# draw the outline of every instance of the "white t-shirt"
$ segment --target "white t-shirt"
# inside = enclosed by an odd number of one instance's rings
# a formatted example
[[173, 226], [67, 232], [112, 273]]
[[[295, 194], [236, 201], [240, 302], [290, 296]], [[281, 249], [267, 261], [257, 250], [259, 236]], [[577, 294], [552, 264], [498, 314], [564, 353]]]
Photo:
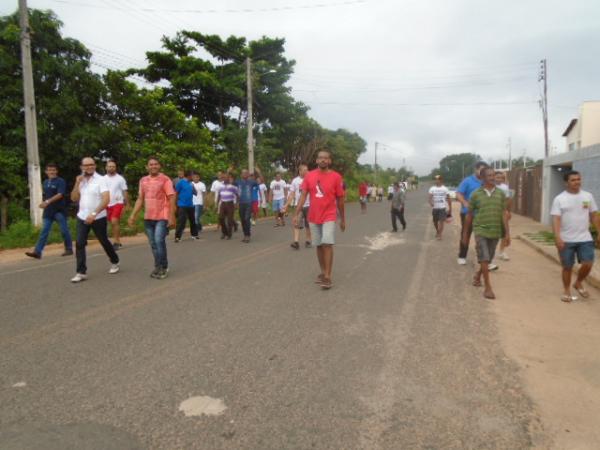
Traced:
[[217, 179], [215, 180], [214, 180], [211, 186], [211, 192], [215, 194], [215, 200], [218, 200], [218, 195], [219, 191], [224, 184], [223, 182]]
[[508, 185], [505, 183], [500, 183], [502, 184], [498, 184], [497, 187], [498, 188], [504, 193], [507, 199], [512, 197], [512, 195]]
[[267, 198], [266, 194], [267, 188], [265, 184], [263, 183], [262, 182], [259, 186], [259, 189], [260, 203], [262, 207], [266, 207], [267, 202]]
[[193, 196], [193, 205], [203, 205], [203, 202], [204, 194], [206, 191], [206, 185], [202, 182], [200, 181], [196, 183], [192, 182], [197, 194]]
[[[79, 210], [76, 217], [84, 221], [91, 213], [95, 211], [102, 202], [102, 194], [106, 192], [110, 192], [108, 185], [104, 176], [94, 173], [94, 175], [88, 179], [84, 177], [79, 186], [80, 195], [79, 206]], [[106, 208], [97, 214], [96, 219], [100, 219], [107, 216]]]
[[393, 185], [389, 185], [387, 191], [388, 194], [393, 194], [394, 192], [394, 187]]
[[124, 192], [127, 191], [127, 184], [125, 179], [121, 175], [117, 174], [111, 176], [107, 174], [104, 177], [106, 180], [110, 193], [110, 198], [108, 206], [113, 206], [116, 204], [120, 204], [124, 203]]
[[448, 187], [443, 186], [432, 186], [428, 192], [432, 195], [433, 205], [433, 209], [447, 209], [447, 197], [449, 193]]
[[590, 213], [597, 211], [597, 206], [591, 193], [581, 190], [576, 194], [572, 194], [565, 190], [554, 199], [551, 210], [551, 216], [561, 216], [561, 225], [560, 236], [563, 241], [569, 243], [593, 241], [593, 239], [589, 230], [590, 222]]
[[[295, 197], [295, 204], [299, 204], [298, 203], [302, 194], [301, 187], [303, 180], [304, 179], [299, 176], [297, 176], [297, 177], [293, 179], [290, 185], [290, 192], [293, 192]], [[309, 207], [310, 205], [310, 197], [308, 194], [305, 201], [303, 207]]]
[[287, 184], [283, 179], [278, 181], [277, 180], [273, 180], [270, 185], [270, 188], [272, 192], [274, 201], [285, 199], [285, 190], [287, 186]]

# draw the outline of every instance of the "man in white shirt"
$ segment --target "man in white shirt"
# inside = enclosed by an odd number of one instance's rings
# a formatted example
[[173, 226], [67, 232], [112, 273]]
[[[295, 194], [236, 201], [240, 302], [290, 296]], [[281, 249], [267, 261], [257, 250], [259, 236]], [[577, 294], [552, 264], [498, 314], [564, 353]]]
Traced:
[[267, 187], [262, 176], [258, 176], [260, 177], [257, 177], [257, 183], [259, 183], [259, 203], [260, 207], [263, 211], [263, 214], [266, 218], [267, 214], [268, 201], [267, 192]]
[[445, 222], [449, 214], [451, 214], [451, 206], [449, 192], [448, 188], [443, 185], [443, 178], [439, 175], [434, 176], [435, 185], [430, 188], [429, 193], [429, 202], [432, 208], [433, 223], [436, 230], [436, 239], [441, 240]]
[[197, 228], [200, 233], [202, 230], [201, 218], [202, 216], [204, 205], [204, 196], [206, 192], [206, 186], [200, 179], [200, 173], [194, 172], [192, 176], [192, 183], [196, 192], [193, 196], [193, 202], [195, 213], [195, 220]]
[[302, 220], [297, 224], [299, 225], [293, 227], [293, 240], [291, 247], [297, 250], [300, 248], [299, 241], [300, 231], [303, 227], [306, 231], [305, 247], [310, 249], [312, 239], [308, 219], [308, 214], [310, 203], [310, 198], [308, 195], [303, 206], [298, 205], [302, 192], [301, 187], [305, 175], [308, 171], [308, 168], [306, 164], [301, 164], [298, 169], [298, 176], [294, 178], [290, 184], [288, 198], [285, 206], [284, 207], [284, 213], [287, 213], [289, 206], [296, 206], [296, 208], [302, 208]]
[[110, 191], [105, 178], [97, 173], [94, 159], [90, 157], [84, 157], [81, 163], [82, 174], [77, 177], [71, 195], [71, 201], [79, 203], [79, 210], [77, 215], [76, 238], [76, 250], [77, 272], [70, 282], [77, 283], [87, 279], [86, 252], [87, 241], [90, 230], [92, 230], [112, 263], [108, 273], [113, 274], [119, 272], [119, 258], [107, 235], [107, 214], [106, 209], [110, 200]]
[[[566, 189], [554, 199], [551, 210], [555, 240], [555, 244], [558, 250], [562, 265], [562, 278], [564, 290], [561, 300], [565, 302], [570, 302], [578, 298], [571, 295], [571, 288], [572, 270], [575, 263], [575, 255], [580, 265], [576, 281], [572, 287], [584, 298], [589, 297], [589, 292], [583, 287], [583, 282], [592, 269], [595, 255], [595, 248], [593, 239], [589, 229], [591, 222], [595, 225], [596, 229], [600, 230], [600, 217], [597, 212], [597, 205], [591, 193], [581, 190], [581, 175], [575, 171], [567, 171], [564, 175], [564, 180], [566, 184]], [[600, 235], [597, 240], [600, 242]]]
[[287, 184], [285, 180], [282, 180], [281, 173], [277, 172], [274, 180], [270, 183], [270, 201], [272, 205], [272, 209], [276, 214], [276, 227], [285, 225], [284, 216], [284, 212], [283, 212], [286, 195]]
[[110, 223], [113, 236], [113, 247], [117, 250], [122, 247], [120, 236], [120, 219], [123, 213], [124, 207], [129, 204], [128, 190], [126, 180], [121, 175], [117, 173], [117, 163], [113, 160], [109, 160], [105, 165], [106, 173], [105, 177], [110, 193], [110, 198], [107, 210], [107, 218]]

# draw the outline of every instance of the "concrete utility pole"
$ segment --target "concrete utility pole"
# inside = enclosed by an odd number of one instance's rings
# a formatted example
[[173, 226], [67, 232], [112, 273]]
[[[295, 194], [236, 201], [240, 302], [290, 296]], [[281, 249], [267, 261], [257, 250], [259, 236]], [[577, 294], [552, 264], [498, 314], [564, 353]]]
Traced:
[[512, 169], [512, 146], [511, 139], [509, 136], [507, 145], [508, 147], [508, 170], [511, 171]]
[[543, 93], [542, 97], [540, 101], [540, 106], [542, 110], [543, 117], [544, 131], [545, 155], [546, 159], [549, 155], [549, 150], [548, 127], [548, 111], [547, 88], [547, 59], [540, 60], [540, 74], [537, 81], [543, 81]]
[[253, 126], [253, 102], [252, 79], [252, 64], [251, 59], [247, 56], [246, 61], [247, 94], [247, 135], [248, 157], [248, 169], [252, 174], [254, 171], [254, 149]]
[[377, 166], [377, 156], [378, 146], [378, 142], [375, 142], [374, 155], [374, 168], [375, 178], [375, 182], [377, 182], [378, 171]]
[[26, 0], [19, 0], [20, 25], [21, 29], [21, 52], [23, 79], [24, 109], [26, 136], [26, 142], [28, 166], [28, 182], [30, 201], [30, 218], [33, 225], [37, 227], [41, 226], [42, 220], [42, 209], [38, 207], [42, 202], [41, 174], [39, 157], [35, 102], [32, 70], [31, 49], [31, 42], [28, 15], [28, 10]]

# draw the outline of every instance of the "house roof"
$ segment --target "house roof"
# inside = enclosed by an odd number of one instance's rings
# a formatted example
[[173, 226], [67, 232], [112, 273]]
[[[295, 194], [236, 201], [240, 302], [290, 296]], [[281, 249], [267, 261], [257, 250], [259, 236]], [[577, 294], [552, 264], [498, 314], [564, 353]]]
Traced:
[[564, 137], [568, 136], [568, 135], [575, 125], [577, 124], [578, 120], [579, 119], [572, 119], [570, 123], [567, 128], [562, 135]]

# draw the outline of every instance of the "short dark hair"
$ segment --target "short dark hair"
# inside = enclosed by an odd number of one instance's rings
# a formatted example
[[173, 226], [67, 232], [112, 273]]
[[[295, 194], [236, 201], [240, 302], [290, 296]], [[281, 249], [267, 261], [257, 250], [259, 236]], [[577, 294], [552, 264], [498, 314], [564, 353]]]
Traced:
[[192, 176], [194, 172], [191, 170], [187, 170], [184, 172], [184, 176], [187, 177]]
[[161, 164], [160, 159], [158, 157], [154, 156], [150, 156], [149, 158], [148, 156], [147, 162], [154, 161], [159, 162], [157, 163]]
[[489, 164], [484, 161], [478, 161], [474, 164], [474, 167], [476, 170], [480, 170], [485, 167], [485, 168], [489, 167]]
[[51, 168], [56, 168], [54, 169], [58, 170], [58, 165], [56, 163], [50, 162], [51, 163], [47, 163], [45, 167], [46, 169]]
[[564, 173], [563, 177], [564, 181], [567, 182], [568, 182], [570, 177], [575, 175], [579, 175], [581, 174], [577, 171], [573, 170], [568, 170]]

